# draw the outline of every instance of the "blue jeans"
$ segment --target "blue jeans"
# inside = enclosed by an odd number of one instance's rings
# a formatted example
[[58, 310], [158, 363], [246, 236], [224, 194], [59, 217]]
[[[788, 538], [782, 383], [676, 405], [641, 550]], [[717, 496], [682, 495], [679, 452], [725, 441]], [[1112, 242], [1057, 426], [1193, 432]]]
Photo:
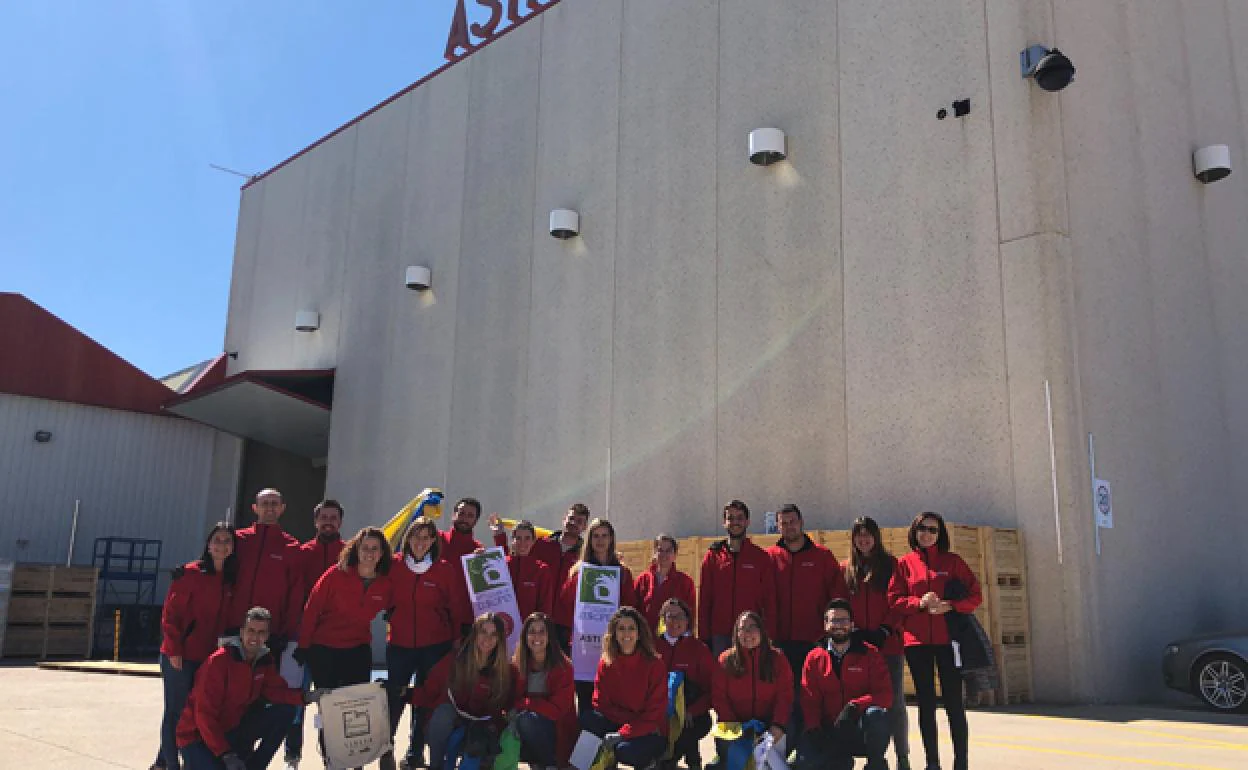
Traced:
[[[295, 707], [288, 705], [255, 703], [244, 715], [239, 725], [226, 734], [226, 739], [234, 753], [244, 760], [248, 770], [265, 770], [285, 737], [286, 731], [294, 717]], [[201, 740], [180, 749], [186, 770], [220, 770], [225, 766]]]
[[521, 711], [515, 717], [513, 723], [521, 743], [521, 759], [536, 764], [541, 767], [555, 767], [556, 726], [553, 720], [531, 711]]
[[162, 653], [159, 661], [163, 690], [164, 709], [161, 723], [159, 756], [167, 770], [177, 770], [181, 767], [175, 738], [176, 726], [193, 685], [194, 675], [200, 664], [183, 658], [183, 666], [181, 670], [175, 669], [166, 655]]
[[[635, 768], [642, 768], [663, 756], [667, 749], [667, 739], [658, 732], [623, 740], [614, 747], [616, 763], [629, 765]], [[601, 738], [612, 732], [618, 732], [620, 725], [609, 720], [598, 711], [591, 709], [582, 715], [580, 720], [582, 728]]]
[[867, 757], [866, 770], [887, 769], [887, 764], [884, 755], [889, 744], [890, 726], [887, 710], [879, 707], [870, 707], [860, 717], [857, 725], [844, 732], [830, 726], [819, 727], [805, 732], [799, 740], [795, 770], [853, 770], [855, 756]]
[[[395, 735], [408, 699], [404, 697], [403, 690], [410, 684], [423, 685], [434, 665], [444, 657], [451, 647], [451, 641], [415, 648], [386, 645], [387, 681], [386, 687], [388, 696], [391, 738]], [[410, 739], [406, 755], [409, 764], [419, 764], [425, 747], [424, 722], [427, 716], [425, 710], [413, 707], [410, 719]]]

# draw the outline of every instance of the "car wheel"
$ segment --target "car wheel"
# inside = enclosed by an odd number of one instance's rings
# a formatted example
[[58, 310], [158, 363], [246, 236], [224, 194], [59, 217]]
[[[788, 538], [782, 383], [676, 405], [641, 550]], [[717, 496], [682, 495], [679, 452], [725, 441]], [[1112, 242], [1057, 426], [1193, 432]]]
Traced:
[[1201, 658], [1192, 669], [1192, 690], [1210, 707], [1221, 712], [1248, 711], [1248, 667], [1242, 659], [1228, 654], [1216, 653]]

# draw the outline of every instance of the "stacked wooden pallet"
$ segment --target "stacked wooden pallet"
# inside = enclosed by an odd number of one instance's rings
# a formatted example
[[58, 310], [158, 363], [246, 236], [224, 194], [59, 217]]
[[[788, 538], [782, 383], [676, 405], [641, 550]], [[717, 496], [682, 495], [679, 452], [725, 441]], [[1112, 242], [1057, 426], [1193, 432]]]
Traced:
[[3, 650], [4, 657], [23, 657], [44, 658], [64, 656], [81, 657], [90, 655], [98, 573], [94, 567], [71, 567], [19, 564], [14, 571]]
[[[952, 550], [964, 559], [981, 584], [984, 600], [975, 614], [993, 643], [1000, 672], [1000, 689], [981, 698], [981, 703], [1013, 703], [1032, 700], [1032, 686], [1026, 574], [1021, 537], [1018, 530], [948, 524]], [[697, 586], [700, 578], [700, 564], [707, 548], [722, 536], [681, 538], [676, 568], [690, 575]], [[616, 545], [623, 561], [636, 576], [648, 567], [652, 554], [652, 542], [634, 541]], [[848, 562], [851, 546], [849, 530], [816, 530], [808, 532], [813, 540], [828, 548], [843, 563]], [[910, 552], [907, 526], [881, 529], [882, 544], [897, 557]], [[774, 542], [774, 536], [755, 536], [754, 541], [763, 548]], [[915, 694], [908, 667], [905, 671], [907, 695]]]

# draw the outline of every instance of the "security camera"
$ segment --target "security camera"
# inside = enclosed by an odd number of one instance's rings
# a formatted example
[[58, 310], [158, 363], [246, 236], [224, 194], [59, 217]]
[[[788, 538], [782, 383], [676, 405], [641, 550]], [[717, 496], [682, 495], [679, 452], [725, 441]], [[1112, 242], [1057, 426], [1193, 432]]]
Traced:
[[1033, 79], [1041, 89], [1051, 92], [1061, 91], [1074, 80], [1075, 68], [1071, 60], [1055, 48], [1047, 48], [1041, 45], [1034, 45], [1019, 53], [1022, 77]]
[[406, 269], [405, 276], [405, 284], [407, 288], [417, 291], [423, 291], [429, 289], [431, 285], [431, 272], [428, 267], [418, 266], [410, 266]]
[[1197, 149], [1193, 156], [1193, 165], [1195, 175], [1200, 182], [1207, 184], [1218, 181], [1230, 175], [1232, 171], [1229, 146], [1225, 145], [1212, 145]]
[[786, 147], [786, 137], [782, 130], [775, 128], [758, 128], [749, 133], [749, 159], [751, 163], [761, 166], [767, 166], [785, 160], [787, 156]]
[[550, 212], [549, 223], [549, 229], [550, 235], [557, 239], [564, 240], [571, 239], [579, 234], [579, 213], [569, 209], [555, 209]]

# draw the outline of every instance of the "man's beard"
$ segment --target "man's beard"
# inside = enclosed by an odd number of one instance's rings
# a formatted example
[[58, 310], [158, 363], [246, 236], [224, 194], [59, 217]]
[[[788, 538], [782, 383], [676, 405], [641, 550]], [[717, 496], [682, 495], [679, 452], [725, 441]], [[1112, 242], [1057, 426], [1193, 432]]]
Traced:
[[836, 632], [829, 635], [830, 640], [838, 645], [847, 643], [850, 638], [850, 634], [846, 632]]
[[465, 534], [471, 534], [473, 531], [473, 525], [459, 522], [455, 522], [452, 527], [458, 532]]

